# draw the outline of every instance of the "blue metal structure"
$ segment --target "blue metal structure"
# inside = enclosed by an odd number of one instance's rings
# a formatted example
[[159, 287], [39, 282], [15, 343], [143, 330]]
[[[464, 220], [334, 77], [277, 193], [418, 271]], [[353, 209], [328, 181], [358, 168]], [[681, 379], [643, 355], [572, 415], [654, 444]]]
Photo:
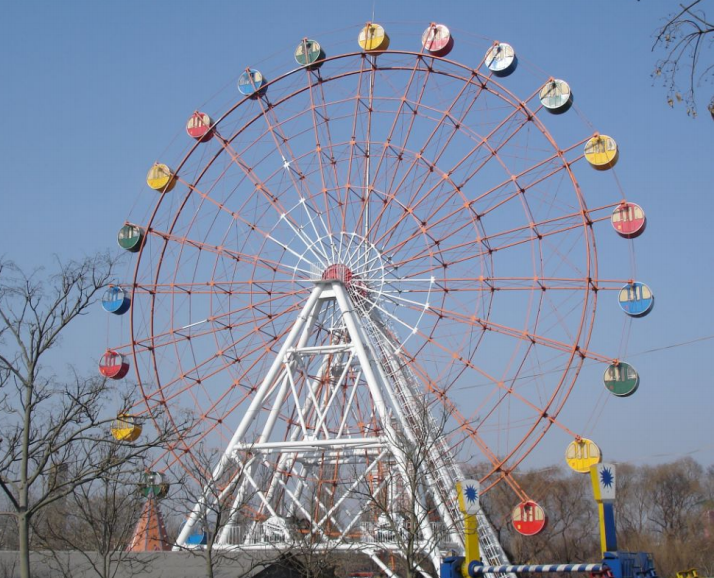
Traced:
[[[654, 562], [651, 554], [643, 552], [635, 552], [616, 551], [604, 553], [603, 563], [581, 564], [512, 565], [503, 565], [499, 566], [485, 565], [478, 561], [471, 561], [468, 566], [468, 577], [473, 578], [480, 578], [486, 574], [513, 573], [588, 573], [592, 575], [601, 575], [608, 578], [657, 578]], [[463, 578], [461, 570], [465, 558], [458, 556], [444, 558], [440, 568], [440, 578]]]

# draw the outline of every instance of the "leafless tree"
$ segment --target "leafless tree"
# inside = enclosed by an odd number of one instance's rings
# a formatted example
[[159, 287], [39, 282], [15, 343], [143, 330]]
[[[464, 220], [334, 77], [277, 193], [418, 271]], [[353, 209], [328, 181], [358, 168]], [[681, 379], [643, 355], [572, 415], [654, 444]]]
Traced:
[[655, 531], [669, 537], [686, 535], [688, 528], [688, 520], [699, 511], [699, 506], [704, 498], [701, 482], [704, 472], [702, 467], [691, 458], [684, 458], [668, 464], [664, 464], [651, 469], [647, 480], [650, 499], [649, 517]]
[[5, 550], [18, 550], [17, 535], [18, 537], [16, 518], [9, 512], [10, 508], [10, 502], [4, 494], [0, 493], [0, 551]]
[[641, 503], [645, 521], [640, 531], [625, 533], [622, 547], [653, 552], [659, 575], [673, 575], [684, 568], [697, 567], [701, 573], [710, 571], [714, 565], [714, 552], [711, 535], [707, 526], [707, 513], [711, 506], [708, 500], [707, 487], [712, 481], [705, 470], [691, 458], [682, 458], [673, 462], [651, 466], [640, 466], [637, 470], [637, 492], [645, 497]]
[[[58, 573], [68, 578], [77, 574], [76, 562], [70, 566], [60, 552], [71, 549], [84, 559], [88, 574], [93, 574], [100, 578], [114, 578], [122, 568], [130, 568], [132, 572], [145, 572], [152, 561], [145, 558], [139, 559], [127, 550], [144, 502], [138, 490], [138, 483], [141, 478], [144, 463], [133, 454], [131, 448], [120, 442], [106, 444], [97, 449], [103, 453], [95, 459], [122, 465], [77, 488], [72, 494], [44, 509], [34, 526], [43, 548], [52, 558], [53, 566]], [[64, 476], [73, 475], [69, 469]]]
[[[454, 529], [442, 521], [437, 511], [435, 496], [433, 492], [437, 491], [430, 476], [442, 465], [434, 463], [434, 450], [447, 435], [448, 415], [442, 412], [433, 412], [426, 399], [412, 399], [412, 407], [408, 427], [401, 427], [396, 424], [393, 430], [384, 432], [395, 452], [390, 464], [364, 481], [359, 493], [369, 506], [364, 515], [365, 527], [369, 529], [377, 543], [388, 544], [393, 547], [398, 575], [407, 578], [414, 578], [432, 574], [439, 571], [432, 564], [432, 550], [448, 539]], [[429, 527], [433, 535], [429, 538], [422, 533], [425, 526]]]
[[[683, 103], [689, 116], [696, 116], [697, 112], [696, 92], [702, 83], [710, 82], [714, 73], [714, 63], [711, 59], [711, 53], [707, 52], [714, 40], [714, 23], [708, 21], [703, 7], [706, 0], [695, 0], [687, 4], [680, 4], [678, 11], [668, 16], [664, 25], [656, 31], [656, 35], [652, 50], [664, 54], [656, 63], [653, 78], [657, 81], [661, 81], [667, 91], [667, 102], [672, 107], [677, 103]], [[707, 106], [714, 118], [714, 95]]]
[[[67, 327], [87, 310], [96, 301], [98, 293], [111, 279], [116, 261], [105, 255], [100, 255], [78, 262], [58, 263], [58, 272], [46, 278], [41, 270], [27, 275], [11, 262], [0, 260], [0, 374], [2, 381], [0, 404], [0, 490], [6, 497], [18, 528], [21, 578], [30, 578], [31, 529], [34, 521], [44, 509], [65, 499], [93, 481], [114, 474], [128, 460], [137, 459], [168, 437], [166, 431], [143, 437], [144, 441], [130, 445], [120, 457], [107, 454], [104, 447], [115, 442], [110, 435], [109, 405], [118, 398], [107, 381], [98, 377], [85, 378], [71, 370], [68, 378], [56, 376], [47, 363], [48, 355], [58, 344]], [[67, 475], [57, 476], [52, 473], [67, 466]]]
[[317, 479], [305, 479], [302, 494], [307, 509], [312, 504], [312, 520], [307, 519], [303, 514], [294, 515], [287, 520], [288, 540], [274, 545], [280, 559], [291, 565], [305, 578], [331, 578], [335, 576], [346, 576], [352, 563], [362, 564], [363, 569], [365, 562], [355, 553], [349, 554], [338, 550], [339, 541], [333, 539], [340, 532], [329, 518], [319, 529], [314, 521], [323, 518], [325, 512], [321, 505], [328, 504], [334, 501], [334, 493], [333, 480]]
[[[195, 543], [183, 545], [182, 549], [204, 559], [205, 577], [213, 578], [218, 567], [240, 561], [241, 570], [246, 571], [265, 564], [267, 560], [278, 558], [278, 554], [257, 556], [241, 547], [240, 537], [249, 520], [242, 517], [242, 507], [253, 499], [255, 495], [254, 491], [248, 492], [236, 502], [235, 487], [240, 485], [243, 469], [250, 456], [246, 453], [233, 459], [232, 465], [225, 466], [220, 479], [214, 479], [213, 472], [222, 455], [216, 450], [204, 450], [200, 444], [193, 448], [190, 456], [183, 462], [186, 472], [178, 481], [177, 495], [170, 502], [173, 514], [185, 518], [200, 502], [201, 506], [195, 513], [194, 529]], [[224, 529], [230, 536], [229, 547], [219, 541]], [[235, 509], [238, 513], [232, 518], [231, 514]]]

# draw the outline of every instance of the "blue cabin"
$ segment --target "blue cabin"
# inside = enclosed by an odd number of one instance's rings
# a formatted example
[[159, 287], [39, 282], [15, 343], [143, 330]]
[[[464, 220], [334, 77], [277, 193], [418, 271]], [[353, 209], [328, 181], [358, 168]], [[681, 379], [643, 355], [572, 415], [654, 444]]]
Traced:
[[654, 304], [654, 295], [648, 286], [639, 282], [634, 282], [626, 285], [620, 290], [618, 298], [621, 309], [628, 315], [634, 317], [643, 317], [650, 313]]
[[117, 286], [110, 286], [104, 294], [102, 298], [102, 306], [105, 311], [111, 313], [118, 315], [122, 315], [128, 311], [130, 307], [131, 301], [125, 290]]
[[204, 530], [204, 532], [199, 532], [192, 534], [187, 538], [186, 543], [188, 545], [198, 546], [199, 545], [207, 545], [207, 534]]
[[265, 84], [266, 86], [267, 81], [263, 75], [258, 70], [252, 69], [248, 69], [240, 75], [238, 82], [238, 89], [243, 95], [255, 97], [260, 96], [266, 89]]

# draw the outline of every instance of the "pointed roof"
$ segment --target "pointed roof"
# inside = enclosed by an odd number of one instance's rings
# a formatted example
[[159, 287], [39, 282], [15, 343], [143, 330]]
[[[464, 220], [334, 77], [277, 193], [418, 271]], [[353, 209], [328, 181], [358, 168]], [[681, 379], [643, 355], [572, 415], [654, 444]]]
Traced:
[[145, 503], [138, 521], [131, 541], [126, 551], [135, 552], [158, 551], [166, 551], [171, 550], [171, 544], [168, 537], [162, 515], [158, 506], [158, 500], [152, 496], [149, 496]]

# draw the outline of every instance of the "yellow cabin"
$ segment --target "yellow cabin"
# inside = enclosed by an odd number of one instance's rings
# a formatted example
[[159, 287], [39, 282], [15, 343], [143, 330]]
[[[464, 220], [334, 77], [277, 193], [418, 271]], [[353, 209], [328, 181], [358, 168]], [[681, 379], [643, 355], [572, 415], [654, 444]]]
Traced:
[[615, 166], [619, 157], [619, 152], [618, 147], [614, 139], [606, 135], [596, 135], [585, 144], [584, 155], [589, 164], [594, 168], [598, 170], [606, 170]]
[[377, 24], [368, 23], [361, 31], [358, 37], [358, 43], [361, 48], [367, 52], [376, 51], [383, 51], [388, 49], [390, 40], [383, 27]]
[[570, 443], [566, 450], [566, 462], [570, 468], [579, 473], [589, 473], [591, 466], [600, 463], [602, 460], [601, 452], [598, 446], [591, 440], [584, 438], [580, 438]]
[[165, 193], [171, 191], [174, 187], [176, 183], [176, 176], [168, 166], [160, 163], [157, 163], [152, 166], [147, 175], [146, 181], [149, 187], [155, 190]]
[[139, 424], [135, 417], [127, 414], [119, 414], [116, 419], [112, 422], [111, 433], [114, 438], [119, 441], [132, 442], [136, 440], [142, 432], [142, 428]]

